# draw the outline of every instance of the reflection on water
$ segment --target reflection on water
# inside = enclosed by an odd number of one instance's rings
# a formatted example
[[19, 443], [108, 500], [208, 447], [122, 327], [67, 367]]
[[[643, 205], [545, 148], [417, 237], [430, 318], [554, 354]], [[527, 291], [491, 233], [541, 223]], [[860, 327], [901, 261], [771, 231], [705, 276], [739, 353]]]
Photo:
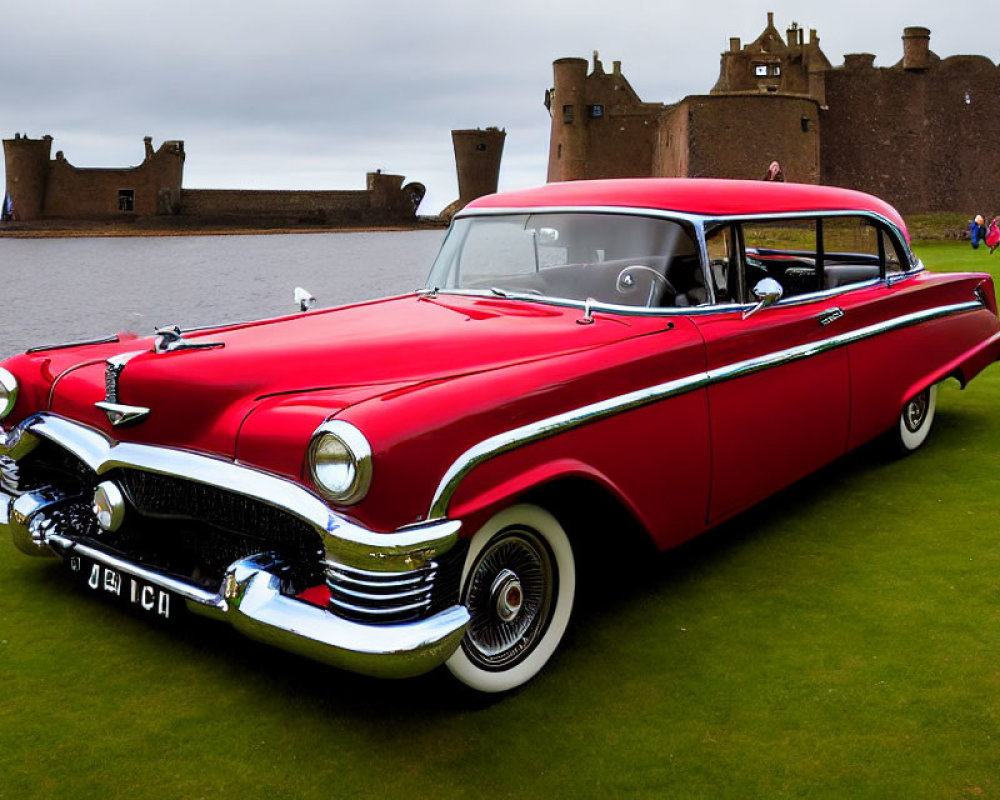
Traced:
[[144, 335], [161, 326], [173, 324], [188, 327], [274, 316], [294, 312], [293, 289], [303, 285], [318, 299], [318, 308], [414, 290], [422, 285], [445, 232], [441, 231], [401, 232], [169, 237], [46, 239], [0, 239], [0, 358], [36, 345], [97, 337], [128, 329]]

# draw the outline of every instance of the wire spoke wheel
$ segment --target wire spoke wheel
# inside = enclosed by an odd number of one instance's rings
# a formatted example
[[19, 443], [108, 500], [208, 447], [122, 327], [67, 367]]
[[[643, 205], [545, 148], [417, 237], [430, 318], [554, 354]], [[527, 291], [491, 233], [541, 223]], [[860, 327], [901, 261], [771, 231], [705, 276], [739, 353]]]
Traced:
[[557, 519], [546, 510], [537, 505], [519, 504], [504, 509], [488, 521], [472, 538], [463, 572], [460, 597], [470, 614], [470, 621], [461, 645], [449, 659], [446, 666], [458, 679], [475, 690], [486, 692], [503, 692], [522, 685], [539, 672], [556, 650], [569, 621], [576, 587], [575, 561], [569, 539]]
[[924, 442], [929, 434], [935, 414], [937, 393], [937, 385], [931, 385], [908, 400], [901, 411], [895, 433], [895, 442], [897, 451], [904, 455], [918, 449]]
[[538, 536], [530, 530], [514, 528], [501, 532], [484, 551], [473, 568], [464, 599], [472, 618], [463, 646], [471, 660], [486, 669], [502, 668], [519, 660], [529, 653], [545, 630], [551, 618], [552, 602], [557, 580], [550, 550]]
[[930, 389], [928, 388], [916, 396], [907, 403], [903, 412], [903, 422], [910, 432], [917, 432], [924, 421], [928, 410], [930, 394]]

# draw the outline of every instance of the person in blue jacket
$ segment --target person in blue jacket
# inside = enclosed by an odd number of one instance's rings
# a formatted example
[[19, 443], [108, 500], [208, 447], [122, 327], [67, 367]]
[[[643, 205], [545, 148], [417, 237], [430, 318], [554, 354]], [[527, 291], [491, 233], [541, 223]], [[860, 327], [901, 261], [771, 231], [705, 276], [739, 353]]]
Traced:
[[985, 241], [986, 233], [986, 228], [985, 221], [982, 215], [978, 214], [969, 224], [970, 241], [973, 249], [978, 249], [981, 242]]

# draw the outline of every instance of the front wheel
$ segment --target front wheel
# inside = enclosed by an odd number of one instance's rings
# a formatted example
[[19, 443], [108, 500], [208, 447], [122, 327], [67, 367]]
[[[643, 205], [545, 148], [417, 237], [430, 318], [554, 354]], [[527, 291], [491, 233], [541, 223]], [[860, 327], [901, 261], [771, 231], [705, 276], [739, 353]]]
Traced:
[[913, 397], [904, 405], [899, 418], [896, 431], [896, 441], [899, 451], [904, 454], [911, 452], [919, 448], [925, 441], [930, 431], [935, 414], [937, 393], [937, 385], [931, 385]]
[[461, 602], [469, 609], [471, 620], [460, 647], [447, 662], [448, 669], [461, 681], [473, 689], [484, 692], [503, 692], [522, 685], [539, 672], [557, 648], [569, 621], [576, 587], [575, 561], [568, 537], [554, 516], [538, 505], [519, 504], [500, 511], [473, 536], [462, 575]]

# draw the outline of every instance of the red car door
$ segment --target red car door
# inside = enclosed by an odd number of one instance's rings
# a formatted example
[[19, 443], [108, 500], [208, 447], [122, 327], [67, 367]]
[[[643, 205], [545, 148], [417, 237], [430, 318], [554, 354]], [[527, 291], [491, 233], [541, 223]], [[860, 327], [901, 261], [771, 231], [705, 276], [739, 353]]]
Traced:
[[740, 311], [705, 319], [699, 324], [706, 342], [709, 377], [713, 381], [708, 388], [711, 432], [712, 474], [708, 519], [711, 524], [760, 500], [843, 454], [848, 430], [849, 392], [847, 351], [844, 347], [816, 353], [811, 349], [828, 337], [827, 325], [822, 324], [828, 303], [809, 302], [768, 307], [744, 320]]

